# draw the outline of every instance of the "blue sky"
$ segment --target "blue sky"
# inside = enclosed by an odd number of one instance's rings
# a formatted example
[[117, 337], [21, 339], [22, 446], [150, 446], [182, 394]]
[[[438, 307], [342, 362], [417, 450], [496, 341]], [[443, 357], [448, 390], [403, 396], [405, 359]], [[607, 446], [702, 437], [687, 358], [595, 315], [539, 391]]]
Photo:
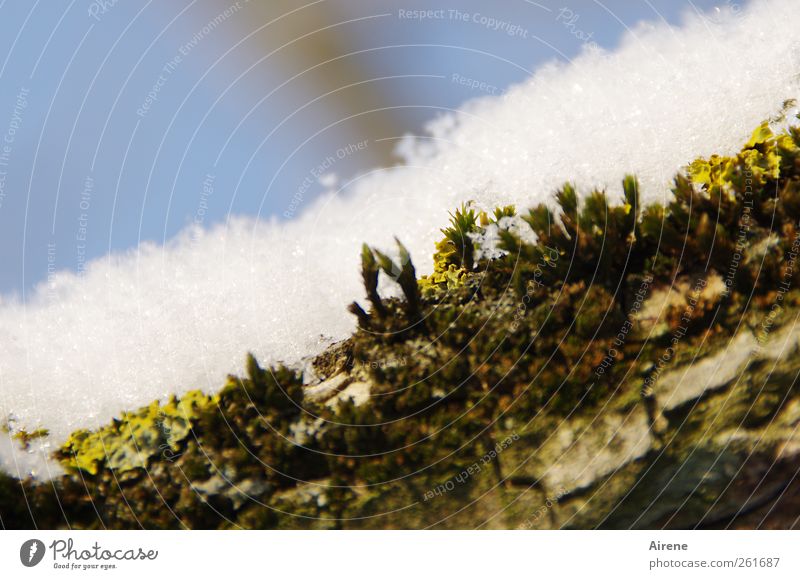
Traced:
[[[475, 97], [496, 94], [550, 60], [565, 61], [577, 54], [588, 41], [612, 49], [625, 30], [644, 20], [678, 23], [683, 12], [726, 5], [719, 1], [632, 0], [555, 2], [550, 0], [365, 2], [327, 0], [303, 5], [295, 2], [117, 1], [4, 0], [0, 4], [0, 155], [0, 186], [0, 293], [23, 296], [54, 269], [79, 271], [87, 261], [113, 252], [133, 250], [144, 241], [163, 243], [194, 222], [206, 227], [238, 214], [280, 219], [291, 218], [322, 189], [316, 178], [327, 171], [343, 178], [393, 160], [385, 153], [401, 134], [421, 132], [424, 122]], [[413, 10], [435, 11], [423, 18]]]

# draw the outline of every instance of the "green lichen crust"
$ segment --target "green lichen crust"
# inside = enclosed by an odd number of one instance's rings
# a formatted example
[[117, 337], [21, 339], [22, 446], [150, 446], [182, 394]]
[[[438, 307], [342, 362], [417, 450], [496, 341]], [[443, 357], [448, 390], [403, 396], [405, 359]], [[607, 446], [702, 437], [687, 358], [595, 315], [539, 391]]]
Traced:
[[[399, 241], [399, 262], [366, 245], [362, 252], [362, 272], [369, 305], [352, 304], [359, 331], [311, 361], [316, 379], [304, 383], [301, 372], [282, 367], [263, 368], [250, 356], [246, 378], [233, 378], [213, 397], [197, 392], [131, 412], [96, 432], [77, 431], [56, 454], [68, 473], [51, 485], [0, 477], [0, 514], [6, 527], [141, 528], [582, 528], [595, 527], [792, 526], [800, 511], [795, 477], [800, 447], [794, 433], [800, 416], [796, 378], [800, 368], [800, 334], [794, 323], [800, 311], [798, 254], [800, 237], [800, 131], [791, 127], [776, 136], [765, 122], [737, 156], [697, 160], [676, 177], [670, 203], [641, 207], [635, 178], [625, 177], [617, 204], [600, 190], [581, 200], [571, 184], [557, 191], [558, 212], [543, 204], [518, 215], [514, 207], [499, 208], [491, 217], [465, 205], [455, 212], [436, 249], [434, 274], [418, 280], [410, 257]], [[403, 299], [382, 299], [377, 286], [388, 279], [401, 285]], [[489, 259], [482, 250], [490, 234], [497, 236], [500, 251]]]
[[73, 433], [68, 440], [56, 454], [67, 471], [73, 473], [81, 471], [93, 476], [105, 467], [121, 473], [147, 467], [152, 459], [160, 455], [171, 460], [181, 448], [181, 443], [190, 435], [193, 421], [200, 417], [203, 411], [218, 406], [219, 398], [207, 396], [198, 391], [192, 391], [179, 398], [173, 397], [164, 405], [156, 401], [149, 406], [134, 412], [127, 412], [109, 426], [94, 432], [79, 430]]

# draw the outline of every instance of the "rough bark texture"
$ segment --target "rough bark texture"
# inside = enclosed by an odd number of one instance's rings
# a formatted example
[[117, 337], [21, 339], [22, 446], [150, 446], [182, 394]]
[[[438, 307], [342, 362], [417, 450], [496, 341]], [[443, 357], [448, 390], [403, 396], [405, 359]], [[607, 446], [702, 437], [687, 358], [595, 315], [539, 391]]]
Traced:
[[[589, 194], [581, 210], [575, 190], [567, 186], [557, 194], [561, 215], [541, 205], [522, 218], [538, 241], [526, 242], [514, 232], [515, 209], [497, 209], [494, 220], [461, 207], [437, 248], [435, 272], [419, 281], [401, 244], [399, 266], [383, 253], [363, 248], [363, 276], [371, 309], [352, 304], [360, 329], [310, 362], [305, 372], [282, 367], [262, 369], [251, 356], [246, 379], [233, 377], [218, 394], [193, 393], [126, 414], [98, 432], [77, 431], [57, 453], [68, 474], [50, 484], [0, 476], [0, 514], [4, 527], [153, 528], [574, 528], [797, 527], [800, 514], [800, 397], [796, 383], [800, 366], [800, 291], [800, 130], [774, 136], [765, 123], [738, 156], [695, 161], [686, 175], [677, 175], [672, 203], [640, 210], [635, 179], [623, 181], [623, 206], [610, 206], [604, 193]], [[380, 272], [398, 282], [405, 299], [382, 299], [377, 289]], [[500, 237], [499, 255], [480, 256], [475, 238]]]
[[[105, 460], [92, 473], [86, 464], [52, 485], [4, 480], [0, 498], [5, 527], [32, 526], [26, 498], [38, 526], [111, 527], [434, 528], [632, 528], [747, 527], [794, 528], [800, 513], [797, 473], [800, 468], [800, 399], [795, 382], [800, 371], [798, 306], [786, 309], [763, 344], [747, 326], [701, 347], [699, 336], [678, 347], [682, 360], [663, 371], [649, 393], [640, 393], [652, 368], [638, 360], [627, 367], [634, 370], [602, 401], [561, 412], [541, 412], [525, 425], [513, 411], [471, 420], [465, 429], [454, 412], [439, 424], [457, 420], [430, 444], [412, 439], [432, 423], [421, 416], [404, 418], [399, 428], [412, 434], [408, 442], [417, 446], [376, 457], [345, 457], [320, 454], [337, 450], [325, 436], [378, 438], [324, 421], [367, 415], [381, 386], [372, 381], [376, 368], [353, 363], [354, 340], [337, 345], [315, 362], [323, 378], [316, 384], [303, 386], [305, 409], [321, 418], [299, 411], [287, 417], [258, 415], [269, 396], [259, 397], [258, 380], [278, 385], [300, 384], [298, 376], [286, 370], [273, 374], [253, 366], [249, 380], [234, 380], [181, 430], [170, 428], [171, 447], [164, 446], [164, 411], [150, 434], [106, 436], [107, 449], [134, 439], [138, 448], [135, 460]], [[652, 333], [671, 310], [667, 307], [659, 318], [638, 317], [631, 335]], [[668, 292], [655, 291], [642, 309], [644, 313]], [[646, 342], [630, 341], [626, 351], [634, 352]], [[374, 452], [385, 452], [376, 441]]]

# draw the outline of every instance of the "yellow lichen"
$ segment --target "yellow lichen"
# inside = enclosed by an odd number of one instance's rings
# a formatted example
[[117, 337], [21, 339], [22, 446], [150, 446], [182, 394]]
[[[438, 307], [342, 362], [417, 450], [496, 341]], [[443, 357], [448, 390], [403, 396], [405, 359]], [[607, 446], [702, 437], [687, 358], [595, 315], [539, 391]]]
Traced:
[[39, 428], [32, 431], [28, 431], [24, 429], [20, 429], [12, 435], [13, 438], [21, 443], [24, 449], [28, 449], [32, 441], [49, 436], [49, 430], [45, 428]]
[[122, 418], [114, 420], [112, 424], [96, 431], [81, 430], [75, 431], [56, 454], [67, 470], [73, 471], [80, 470], [93, 475], [97, 473], [103, 465], [120, 472], [146, 466], [150, 458], [158, 455], [168, 459], [180, 450], [180, 444], [191, 432], [192, 420], [198, 417], [202, 411], [218, 404], [218, 396], [207, 396], [199, 391], [190, 391], [179, 399], [174, 396], [164, 405], [156, 401], [136, 411], [123, 413]]
[[452, 261], [453, 257], [456, 252], [454, 245], [451, 241], [446, 238], [439, 241], [436, 245], [436, 251], [433, 256], [434, 262], [434, 272], [429, 276], [422, 276], [418, 282], [420, 289], [424, 296], [430, 296], [441, 290], [451, 290], [457, 287], [463, 283], [467, 276], [467, 272], [465, 268], [456, 266]]

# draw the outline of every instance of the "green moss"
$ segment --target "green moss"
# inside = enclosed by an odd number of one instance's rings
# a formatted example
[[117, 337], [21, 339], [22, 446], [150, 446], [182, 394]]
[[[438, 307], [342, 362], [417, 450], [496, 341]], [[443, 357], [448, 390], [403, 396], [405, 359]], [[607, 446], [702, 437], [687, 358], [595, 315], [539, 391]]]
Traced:
[[[436, 245], [436, 250], [433, 256], [434, 270], [431, 275], [422, 277], [419, 281], [420, 289], [427, 298], [435, 298], [462, 285], [474, 265], [475, 244], [472, 236], [481, 231], [491, 222], [482, 211], [479, 216], [468, 204], [464, 204], [451, 215], [450, 226], [441, 230], [444, 236]], [[514, 213], [513, 205], [495, 211], [495, 222], [507, 215], [511, 217]]]
[[[103, 429], [76, 432], [56, 454], [69, 471], [52, 492], [37, 484], [25, 490], [34, 498], [34, 511], [55, 527], [61, 523], [54, 492], [68, 506], [70, 522], [74, 527], [155, 528], [259, 527], [288, 528], [387, 525], [379, 514], [400, 505], [393, 496], [412, 503], [433, 487], [476, 462], [510, 433], [524, 434], [528, 445], [547, 438], [562, 421], [612, 408], [631, 409], [642, 403], [641, 388], [676, 333], [682, 335], [667, 365], [686, 364], [725, 345], [740, 322], [752, 328], [788, 323], [788, 316], [769, 313], [778, 299], [787, 307], [797, 307], [797, 291], [776, 293], [783, 283], [796, 286], [800, 272], [791, 260], [800, 226], [800, 133], [793, 128], [777, 135], [764, 123], [738, 155], [697, 160], [675, 177], [671, 202], [642, 208], [636, 178], [626, 176], [617, 192], [594, 191], [583, 197], [568, 183], [555, 194], [556, 208], [542, 204], [519, 214], [537, 240], [513, 234], [502, 220], [518, 215], [515, 207], [497, 208], [490, 216], [465, 205], [456, 210], [435, 249], [433, 274], [417, 280], [411, 257], [398, 240], [399, 262], [365, 244], [360, 260], [369, 306], [350, 305], [361, 329], [314, 360], [314, 367], [325, 379], [344, 373], [348, 381], [364, 381], [370, 385], [370, 401], [358, 407], [349, 399], [332, 406], [304, 399], [301, 373], [285, 367], [262, 368], [250, 355], [245, 377], [232, 377], [215, 397], [194, 392], [126, 414]], [[636, 293], [647, 278], [644, 300], [671, 287], [683, 288], [713, 275], [725, 281], [725, 291], [697, 298], [689, 313], [685, 302], [666, 306], [658, 321], [665, 331], [647, 340], [632, 330]], [[493, 259], [482, 258], [474, 243], [490, 226], [497, 228], [503, 255]], [[783, 389], [757, 396], [758, 421], [769, 420]], [[502, 456], [484, 470], [474, 488], [494, 486], [504, 466]], [[403, 299], [381, 299], [377, 285], [388, 279], [401, 285]], [[0, 499], [11, 501], [19, 490], [9, 482], [0, 486]]]
[[474, 243], [470, 235], [478, 230], [477, 214], [474, 209], [470, 208], [467, 204], [463, 204], [455, 213], [451, 213], [450, 226], [441, 230], [444, 235], [444, 239], [449, 249], [448, 255], [451, 263], [468, 271], [472, 269], [474, 262]]

